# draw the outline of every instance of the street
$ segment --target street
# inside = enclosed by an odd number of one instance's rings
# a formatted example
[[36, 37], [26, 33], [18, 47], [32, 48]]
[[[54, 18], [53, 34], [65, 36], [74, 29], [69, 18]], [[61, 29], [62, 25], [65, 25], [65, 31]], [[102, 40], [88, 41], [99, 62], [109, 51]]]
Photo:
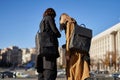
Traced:
[[[38, 80], [37, 77], [35, 78], [19, 78], [13, 79], [15, 78], [10, 78], [0, 79], [1, 80]], [[87, 80], [120, 80], [120, 79], [109, 78], [101, 77], [102, 78], [98, 77], [100, 78], [91, 78]], [[67, 80], [64, 78], [58, 78], [55, 80]]]
[[[19, 78], [13, 79], [15, 78], [10, 78], [0, 79], [1, 80], [38, 80], [37, 77], [35, 78]], [[64, 78], [58, 78], [55, 80], [67, 80]]]
[[[30, 77], [26, 78], [7, 78], [5, 77], [4, 79], [0, 79], [1, 80], [39, 80], [37, 79], [37, 75], [35, 75], [35, 73], [34, 69], [32, 70], [25, 71], [20, 69], [21, 70], [17, 70], [17, 71], [22, 72], [29, 74], [30, 74]], [[119, 80], [120, 80], [120, 78], [118, 79], [116, 77], [116, 79], [112, 77], [105, 77], [109, 74], [96, 74], [95, 72], [95, 76], [94, 76], [89, 79], [86, 80]], [[65, 75], [62, 74], [58, 76], [56, 80], [66, 80], [66, 79]], [[0, 69], [0, 71], [6, 71], [8, 69]], [[91, 74], [91, 76], [92, 76], [92, 75]]]

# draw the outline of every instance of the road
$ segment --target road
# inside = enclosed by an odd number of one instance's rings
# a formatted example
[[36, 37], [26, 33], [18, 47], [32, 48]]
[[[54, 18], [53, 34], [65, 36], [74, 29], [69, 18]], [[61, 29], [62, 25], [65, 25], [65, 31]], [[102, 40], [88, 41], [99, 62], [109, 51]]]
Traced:
[[[19, 78], [15, 79], [11, 78], [6, 78], [4, 79], [0, 79], [1, 80], [39, 80], [36, 78]], [[92, 78], [87, 80], [120, 80], [120, 79], [109, 78], [105, 78], [101, 77], [102, 78]], [[58, 78], [55, 80], [67, 80], [64, 78]]]
[[[105, 73], [104, 75], [95, 77], [88, 80], [120, 80], [120, 79], [116, 79], [111, 77], [105, 77]], [[33, 78], [31, 75], [31, 78], [15, 78], [17, 79], [12, 78], [8, 78], [0, 79], [1, 80], [39, 80], [36, 78], [38, 77], [34, 75]], [[16, 70], [22, 72], [23, 72], [23, 71], [28, 73], [32, 75], [32, 74], [36, 72], [33, 70], [28, 71], [20, 70]], [[55, 80], [66, 80], [65, 75], [64, 78], [58, 78]], [[7, 69], [0, 69], [0, 71], [5, 71]], [[63, 76], [62, 75], [62, 77], [63, 77]]]
[[[105, 78], [107, 77], [93, 77], [95, 78], [91, 78], [87, 80], [120, 80], [120, 79], [117, 79], [109, 77]], [[0, 79], [1, 80], [38, 80], [37, 77], [33, 77], [35, 78], [15, 78], [17, 79], [12, 78], [8, 78]], [[58, 78], [55, 80], [66, 80], [66, 78]]]
[[[4, 79], [0, 79], [1, 80], [39, 80], [36, 78], [15, 78], [17, 79], [10, 78], [6, 78]], [[55, 80], [67, 80], [64, 78], [58, 78]]]
[[[22, 70], [15, 70], [19, 72], [24, 72], [30, 74], [31, 76], [33, 78], [15, 78], [17, 79], [11, 78], [7, 78], [1, 79], [0, 77], [0, 80], [38, 80], [36, 75], [36, 78], [34, 72], [35, 74], [35, 71], [33, 70], [27, 71], [20, 69]], [[0, 72], [5, 71], [9, 71], [9, 69], [4, 69], [0, 68]], [[64, 77], [60, 78], [55, 79], [57, 80], [66, 80], [66, 78], [62, 78]], [[31, 75], [31, 74], [32, 74], [32, 75]], [[34, 75], [33, 75], [33, 74], [34, 74]]]

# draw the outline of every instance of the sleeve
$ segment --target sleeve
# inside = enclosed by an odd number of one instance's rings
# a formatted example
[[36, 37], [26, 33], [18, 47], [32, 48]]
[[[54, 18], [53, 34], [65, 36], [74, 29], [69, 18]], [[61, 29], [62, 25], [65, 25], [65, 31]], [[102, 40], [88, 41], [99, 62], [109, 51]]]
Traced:
[[55, 20], [50, 17], [49, 17], [48, 21], [52, 30], [58, 38], [62, 36], [61, 35], [59, 31], [56, 26], [55, 21]]

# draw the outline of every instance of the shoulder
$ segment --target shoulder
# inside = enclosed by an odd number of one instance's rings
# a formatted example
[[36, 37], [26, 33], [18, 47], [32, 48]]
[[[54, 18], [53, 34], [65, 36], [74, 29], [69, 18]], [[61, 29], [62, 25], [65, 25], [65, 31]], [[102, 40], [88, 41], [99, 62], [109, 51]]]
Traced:
[[45, 16], [44, 19], [47, 20], [52, 20], [52, 17], [50, 16]]

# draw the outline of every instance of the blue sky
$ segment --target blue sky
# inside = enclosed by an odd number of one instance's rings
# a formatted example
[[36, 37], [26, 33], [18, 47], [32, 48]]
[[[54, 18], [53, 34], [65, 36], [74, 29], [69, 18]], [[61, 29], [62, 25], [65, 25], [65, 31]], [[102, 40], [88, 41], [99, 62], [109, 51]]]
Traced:
[[[35, 47], [35, 37], [37, 30], [38, 32], [40, 20], [42, 19], [42, 16], [45, 10], [46, 9], [50, 7], [54, 8], [57, 14], [56, 19], [55, 17], [57, 27], [59, 28], [59, 18], [62, 13], [66, 13], [77, 20], [78, 24], [80, 24], [84, 23], [86, 26], [87, 27], [93, 30], [93, 36], [94, 36], [107, 29], [116, 24], [120, 22], [120, 0], [0, 0], [0, 49], [2, 49], [11, 46], [17, 46], [20, 48], [31, 48]], [[61, 32], [62, 36], [63, 37], [59, 38], [59, 44], [60, 46], [65, 43], [65, 38], [64, 31]]]

